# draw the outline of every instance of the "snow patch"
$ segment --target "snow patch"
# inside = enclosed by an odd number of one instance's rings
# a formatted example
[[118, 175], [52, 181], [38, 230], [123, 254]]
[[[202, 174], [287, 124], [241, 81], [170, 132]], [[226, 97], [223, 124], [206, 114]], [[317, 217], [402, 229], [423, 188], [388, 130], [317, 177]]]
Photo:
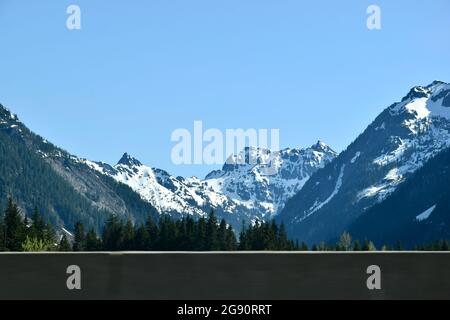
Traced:
[[361, 156], [361, 152], [358, 151], [352, 159], [351, 162], [353, 165], [360, 156]]
[[436, 208], [436, 205], [433, 206], [417, 216], [416, 215], [416, 219], [419, 223], [420, 222], [427, 220]]
[[331, 201], [339, 192], [343, 182], [343, 178], [345, 170], [345, 163], [341, 168], [340, 173], [336, 182], [335, 188], [334, 189], [330, 196], [324, 201], [320, 203], [318, 201], [310, 208], [309, 213], [306, 214], [300, 221], [304, 220], [319, 210]]

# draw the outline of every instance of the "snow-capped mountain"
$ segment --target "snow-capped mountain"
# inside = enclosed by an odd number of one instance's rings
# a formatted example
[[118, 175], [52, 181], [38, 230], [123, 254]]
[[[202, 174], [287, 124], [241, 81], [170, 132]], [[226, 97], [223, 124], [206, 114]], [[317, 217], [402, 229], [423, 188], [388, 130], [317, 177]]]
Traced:
[[[149, 167], [126, 153], [115, 166], [77, 157], [59, 148], [32, 132], [8, 110], [0, 105], [0, 147], [3, 147], [4, 165], [11, 163], [11, 172], [27, 172], [35, 178], [53, 182], [59, 189], [34, 187], [37, 191], [30, 195], [26, 194], [30, 188], [14, 187], [18, 180], [11, 175], [0, 177], [0, 182], [4, 180], [5, 184], [0, 186], [0, 192], [5, 197], [9, 194], [14, 194], [18, 202], [22, 204], [25, 212], [31, 211], [34, 205], [42, 206], [42, 211], [52, 215], [53, 223], [70, 229], [77, 220], [83, 220], [87, 224], [98, 228], [110, 213], [124, 215], [137, 222], [144, 222], [147, 216], [156, 212], [173, 216], [192, 215], [197, 217], [207, 216], [213, 208], [220, 218], [224, 218], [236, 229], [240, 228], [242, 221], [250, 222], [255, 220], [272, 218], [281, 210], [288, 199], [299, 191], [314, 172], [323, 167], [336, 157], [336, 153], [322, 141], [307, 149], [286, 149], [275, 153], [265, 149], [247, 148], [237, 155], [230, 157], [221, 170], [211, 172], [205, 179], [176, 177], [163, 170]], [[74, 206], [64, 207], [64, 194], [74, 202]], [[21, 148], [20, 155], [14, 154], [18, 150], [5, 149], [10, 145]], [[25, 161], [17, 161], [31, 158], [35, 160], [37, 168]]]
[[450, 146], [450, 85], [435, 80], [431, 85], [415, 87], [399, 102], [384, 110], [376, 119], [352, 144], [324, 169], [320, 170], [307, 182], [302, 190], [288, 202], [279, 219], [285, 222], [291, 235], [309, 242], [318, 242], [335, 238], [353, 221], [375, 204], [383, 201], [416, 171], [437, 154]]
[[126, 153], [115, 167], [104, 163], [93, 162], [86, 160], [81, 160], [93, 169], [131, 187], [135, 191], [145, 200], [152, 204], [161, 214], [205, 216], [209, 214], [210, 210], [214, 209], [219, 217], [223, 217], [235, 228], [239, 227], [242, 221], [248, 221], [271, 218], [281, 210], [287, 200], [298, 192], [313, 173], [328, 164], [337, 154], [323, 142], [319, 142], [315, 145], [306, 149], [286, 149], [275, 153], [265, 149], [247, 148], [238, 155], [232, 156], [220, 170], [212, 172], [204, 179], [175, 177], [163, 170], [148, 167]]
[[[257, 208], [263, 213], [263, 217], [276, 215], [283, 208], [286, 201], [297, 193], [304, 185], [314, 172], [323, 167], [338, 155], [323, 142], [319, 141], [316, 145], [306, 149], [287, 149], [273, 153], [269, 150], [253, 148], [247, 148], [237, 156], [233, 157], [227, 161], [222, 170], [210, 173], [204, 181], [205, 185], [219, 194], [223, 194], [234, 201], [249, 208]], [[241, 159], [257, 159], [253, 162], [239, 160]], [[254, 162], [258, 163], [252, 166]]]
[[203, 206], [203, 199], [198, 196], [185, 182], [183, 178], [175, 178], [163, 170], [151, 168], [143, 164], [136, 159], [125, 153], [116, 166], [113, 166], [103, 163], [86, 160], [80, 160], [96, 171], [113, 178], [117, 181], [129, 186], [140, 195], [142, 199], [152, 204], [157, 209], [160, 214], [186, 214], [204, 216], [206, 213], [199, 208]]

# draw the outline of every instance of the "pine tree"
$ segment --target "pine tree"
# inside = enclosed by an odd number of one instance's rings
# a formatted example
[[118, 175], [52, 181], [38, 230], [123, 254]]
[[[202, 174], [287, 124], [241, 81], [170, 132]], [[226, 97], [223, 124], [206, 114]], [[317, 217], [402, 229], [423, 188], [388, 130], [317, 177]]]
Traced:
[[396, 251], [402, 251], [404, 250], [403, 243], [402, 245], [401, 241], [398, 241], [395, 248]]
[[59, 245], [58, 250], [62, 252], [70, 252], [72, 250], [69, 242], [65, 234], [63, 234], [60, 241]]
[[279, 244], [278, 245], [278, 249], [281, 250], [287, 251], [292, 249], [292, 247], [289, 242], [286, 230], [284, 224], [281, 224], [279, 230], [278, 240]]
[[49, 224], [45, 224], [43, 239], [44, 241], [55, 244], [57, 242], [56, 238], [57, 239], [55, 231], [51, 225]]
[[362, 250], [365, 251], [376, 251], [376, 248], [373, 242], [366, 240], [365, 240]]
[[138, 227], [135, 233], [135, 237], [134, 250], [141, 251], [145, 251], [150, 250], [150, 237], [147, 229], [145, 226], [141, 225], [142, 226]]
[[86, 243], [86, 237], [85, 233], [84, 226], [81, 222], [77, 222], [75, 225], [73, 251], [77, 252], [84, 251], [85, 249]]
[[249, 250], [250, 245], [249, 244], [249, 240], [247, 236], [248, 231], [247, 231], [244, 220], [242, 223], [241, 231], [239, 237], [239, 244], [238, 249], [242, 251], [246, 251]]
[[107, 221], [104, 228], [102, 238], [103, 246], [105, 250], [110, 251], [119, 251], [122, 243], [122, 237], [123, 225], [119, 218], [112, 214]]
[[354, 243], [353, 247], [353, 251], [357, 252], [362, 251], [362, 248], [360, 243], [357, 239]]
[[44, 239], [45, 237], [45, 232], [46, 226], [44, 221], [38, 209], [39, 208], [35, 208], [33, 214], [31, 218], [32, 219], [32, 223], [29, 229], [28, 233], [30, 237], [38, 239]]
[[309, 250], [308, 245], [304, 242], [302, 242], [299, 249], [301, 251], [305, 251], [305, 252]]
[[196, 235], [197, 226], [195, 220], [190, 216], [189, 215], [186, 219], [186, 237], [187, 245], [188, 249], [192, 251], [197, 249], [196, 243], [196, 239], [197, 233]]
[[226, 235], [226, 239], [225, 250], [228, 251], [235, 251], [237, 248], [237, 243], [236, 236], [231, 226], [227, 228]]
[[216, 217], [214, 211], [211, 211], [211, 212], [208, 219], [206, 229], [206, 241], [205, 250], [210, 251], [216, 251], [220, 249], [219, 245], [218, 236], [218, 225], [217, 227], [218, 222]]
[[2, 209], [0, 207], [0, 252], [6, 251], [6, 227], [4, 221], [4, 217]]
[[158, 246], [159, 231], [158, 226], [154, 221], [151, 216], [149, 216], [146, 222], [146, 228], [148, 235], [148, 242], [145, 250], [156, 250], [157, 244]]
[[91, 228], [86, 235], [86, 245], [85, 250], [89, 252], [93, 252], [102, 250], [102, 246], [101, 242], [94, 229]]
[[123, 229], [122, 239], [121, 250], [127, 251], [131, 251], [134, 249], [135, 241], [135, 232], [134, 227], [131, 221], [132, 220], [128, 220], [124, 228]]
[[343, 251], [350, 251], [352, 248], [352, 239], [349, 233], [345, 231], [341, 236], [338, 243], [338, 247]]
[[227, 249], [227, 238], [228, 234], [227, 225], [226, 221], [223, 219], [222, 220], [219, 227], [219, 232], [218, 236], [219, 248], [221, 251], [226, 251]]
[[197, 228], [195, 240], [195, 250], [202, 251], [208, 250], [207, 249], [207, 230], [206, 219], [202, 217], [198, 220], [197, 224]]
[[10, 197], [8, 200], [8, 205], [5, 214], [4, 220], [6, 232], [6, 249], [10, 251], [23, 251], [22, 245], [26, 239], [26, 229], [21, 218], [19, 209], [13, 202], [13, 201]]
[[319, 245], [319, 251], [320, 251], [324, 252], [329, 250], [329, 249], [326, 243], [322, 241]]

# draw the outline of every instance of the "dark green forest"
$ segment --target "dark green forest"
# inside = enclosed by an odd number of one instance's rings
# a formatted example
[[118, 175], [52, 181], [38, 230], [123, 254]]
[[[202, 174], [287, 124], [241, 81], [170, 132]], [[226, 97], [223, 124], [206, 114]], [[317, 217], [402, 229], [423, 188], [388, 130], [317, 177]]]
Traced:
[[[125, 221], [112, 214], [108, 217], [99, 236], [93, 228], [87, 229], [82, 222], [75, 223], [73, 235], [66, 232], [57, 232], [50, 223], [45, 221], [43, 215], [36, 208], [31, 217], [24, 217], [15, 203], [9, 197], [5, 209], [1, 210], [0, 221], [0, 251], [19, 252], [36, 252], [55, 251], [66, 252], [127, 251], [310, 251], [348, 251], [405, 250], [400, 242], [394, 247], [384, 246], [380, 248], [376, 248], [373, 242], [367, 240], [362, 242], [354, 241], [349, 233], [344, 232], [337, 243], [333, 245], [323, 243], [310, 247], [288, 239], [284, 225], [278, 225], [274, 222], [258, 222], [249, 226], [243, 225], [238, 238], [232, 228], [223, 220], [219, 222], [213, 212], [206, 218], [195, 219], [189, 216], [179, 219], [174, 219], [168, 216], [163, 216], [157, 223], [150, 215], [145, 224], [133, 224], [130, 220]], [[416, 246], [414, 250], [439, 251], [448, 251], [450, 246], [448, 241], [439, 241], [428, 245]]]
[[224, 220], [218, 221], [213, 211], [208, 218], [195, 219], [189, 216], [181, 219], [174, 219], [168, 216], [161, 217], [157, 223], [150, 215], [145, 224], [133, 224], [131, 220], [125, 221], [112, 214], [108, 217], [99, 236], [93, 228], [87, 229], [82, 221], [75, 223], [73, 235], [63, 232], [59, 236], [49, 223], [45, 222], [42, 214], [36, 209], [31, 217], [22, 218], [22, 214], [13, 200], [9, 198], [6, 208], [0, 218], [0, 251], [152, 251], [223, 251], [246, 250], [296, 250], [299, 246], [288, 240], [283, 226], [279, 226], [274, 223], [257, 223], [249, 227], [243, 226], [240, 236], [241, 240], [238, 244], [236, 233]]
[[[156, 218], [156, 212], [152, 206], [144, 201], [126, 185], [118, 183], [111, 178], [103, 175], [97, 176], [87, 166], [72, 159], [70, 154], [46, 141], [41, 137], [33, 133], [21, 123], [10, 120], [12, 115], [0, 106], [0, 118], [9, 122], [7, 126], [0, 126], [0, 199], [4, 199], [13, 194], [18, 205], [26, 212], [31, 215], [36, 206], [47, 221], [53, 225], [65, 225], [69, 228], [73, 229], [76, 223], [80, 221], [99, 232], [111, 213], [116, 212], [95, 205], [102, 193], [114, 195], [117, 202], [121, 204], [120, 209], [130, 217], [132, 212], [134, 218], [143, 222], [150, 213]], [[51, 163], [58, 164], [71, 177], [81, 177], [92, 188], [91, 192], [79, 192], [72, 183], [53, 167]], [[16, 125], [16, 128], [11, 128], [12, 124]]]

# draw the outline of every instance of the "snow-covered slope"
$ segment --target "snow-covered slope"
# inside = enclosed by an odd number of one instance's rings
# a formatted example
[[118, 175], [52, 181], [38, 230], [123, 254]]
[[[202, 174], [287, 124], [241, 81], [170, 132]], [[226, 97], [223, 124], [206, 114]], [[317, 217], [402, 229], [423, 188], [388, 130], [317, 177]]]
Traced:
[[286, 208], [278, 218], [288, 225], [291, 235], [312, 242], [332, 239], [337, 236], [355, 219], [373, 205], [382, 201], [393, 192], [418, 169], [440, 152], [450, 146], [450, 84], [437, 81], [425, 87], [415, 87], [399, 102], [394, 104], [381, 113], [373, 123], [343, 152], [331, 163], [312, 177], [301, 191], [287, 203]]
[[131, 187], [135, 191], [145, 200], [151, 203], [161, 214], [206, 216], [213, 208], [220, 217], [226, 218], [236, 229], [243, 221], [248, 221], [271, 218], [282, 209], [286, 201], [300, 190], [313, 173], [324, 166], [336, 157], [336, 153], [323, 142], [319, 142], [315, 145], [306, 149], [287, 149], [274, 153], [266, 149], [247, 148], [238, 155], [230, 158], [221, 170], [211, 172], [205, 179], [174, 177], [165, 171], [148, 167], [126, 153], [116, 166], [111, 166], [107, 164], [81, 160], [93, 169]]
[[159, 169], [154, 169], [144, 165], [136, 159], [125, 153], [118, 164], [113, 167], [104, 163], [92, 162], [88, 160], [83, 160], [87, 165], [103, 174], [113, 177], [117, 181], [129, 186], [145, 200], [151, 203], [157, 209], [159, 213], [173, 214], [180, 213], [195, 215], [205, 215], [204, 211], [200, 209], [203, 205], [203, 199], [198, 196], [182, 179], [173, 177], [166, 172]]
[[[306, 149], [286, 149], [274, 154], [268, 150], [252, 148], [247, 148], [237, 156], [231, 158], [224, 166], [222, 170], [213, 172], [206, 177], [204, 184], [209, 187], [217, 194], [224, 194], [235, 202], [250, 208], [256, 208], [262, 213], [262, 217], [271, 217], [281, 210], [288, 199], [295, 195], [304, 185], [314, 172], [323, 167], [338, 155], [324, 143], [319, 141], [316, 145]], [[257, 165], [245, 164], [240, 164], [242, 159], [257, 159]], [[268, 161], [265, 159], [271, 159], [268, 166]]]

